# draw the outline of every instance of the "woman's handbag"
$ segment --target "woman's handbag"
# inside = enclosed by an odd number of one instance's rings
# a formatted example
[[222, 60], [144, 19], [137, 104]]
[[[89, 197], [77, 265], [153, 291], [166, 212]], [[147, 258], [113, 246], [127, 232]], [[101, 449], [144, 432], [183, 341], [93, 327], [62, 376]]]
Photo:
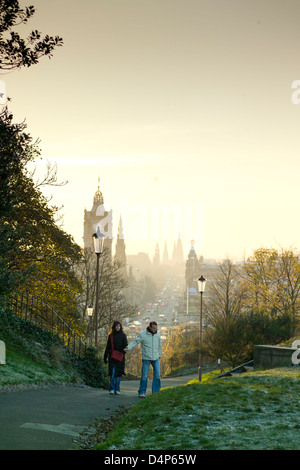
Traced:
[[120, 362], [122, 362], [124, 356], [121, 352], [114, 350], [113, 339], [113, 335], [111, 335], [111, 340], [112, 352], [110, 357], [114, 360]]

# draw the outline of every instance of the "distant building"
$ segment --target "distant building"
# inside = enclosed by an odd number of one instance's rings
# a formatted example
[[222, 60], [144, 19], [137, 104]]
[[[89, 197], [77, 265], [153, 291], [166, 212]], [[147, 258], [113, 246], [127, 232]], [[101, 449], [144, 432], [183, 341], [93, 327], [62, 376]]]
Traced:
[[155, 254], [153, 260], [153, 266], [156, 267], [160, 265], [160, 252], [158, 242], [156, 245]]
[[196, 293], [197, 295], [197, 280], [200, 275], [200, 264], [197, 257], [194, 246], [194, 241], [191, 241], [191, 246], [186, 263], [185, 277], [186, 281], [186, 288], [192, 293]]
[[186, 285], [185, 299], [186, 305], [186, 313], [189, 315], [196, 315], [199, 311], [199, 306], [198, 291], [197, 280], [200, 275], [200, 264], [195, 251], [194, 245], [194, 241], [191, 241], [191, 245], [190, 249], [186, 263], [185, 277]]
[[174, 246], [173, 251], [171, 263], [173, 265], [180, 265], [184, 264], [184, 256], [182, 244], [181, 239], [182, 238], [178, 237], [178, 240], [174, 242]]
[[122, 264], [121, 271], [123, 275], [123, 276], [127, 277], [127, 271], [126, 267], [127, 263], [126, 252], [126, 247], [124, 237], [123, 226], [121, 216], [120, 218], [118, 230], [118, 234], [115, 249], [115, 258], [116, 260], [121, 262]]
[[112, 210], [107, 210], [104, 205], [104, 200], [102, 192], [100, 190], [100, 186], [98, 181], [98, 186], [97, 190], [94, 195], [92, 209], [89, 211], [85, 209], [84, 212], [84, 237], [83, 235], [84, 247], [86, 249], [90, 249], [94, 250], [93, 243], [92, 235], [96, 232], [99, 226], [101, 232], [105, 235], [106, 238], [104, 243], [104, 247], [112, 251], [112, 232], [113, 234], [112, 225]]
[[162, 263], [164, 265], [169, 265], [170, 263], [170, 262], [168, 254], [167, 243], [165, 242], [163, 254]]

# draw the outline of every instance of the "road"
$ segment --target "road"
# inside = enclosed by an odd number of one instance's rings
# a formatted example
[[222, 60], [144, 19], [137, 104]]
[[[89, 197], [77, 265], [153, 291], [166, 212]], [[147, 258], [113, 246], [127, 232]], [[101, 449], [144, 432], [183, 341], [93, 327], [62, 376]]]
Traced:
[[[114, 411], [121, 405], [129, 406], [139, 400], [137, 393], [139, 381], [121, 381], [121, 395], [112, 397], [107, 390], [84, 387], [59, 386], [40, 389], [18, 391], [0, 392], [0, 450], [73, 450], [77, 448], [74, 440], [94, 419], [107, 416]], [[162, 379], [162, 388], [186, 383], [196, 375], [182, 377]], [[148, 380], [148, 392], [150, 393], [152, 380]]]

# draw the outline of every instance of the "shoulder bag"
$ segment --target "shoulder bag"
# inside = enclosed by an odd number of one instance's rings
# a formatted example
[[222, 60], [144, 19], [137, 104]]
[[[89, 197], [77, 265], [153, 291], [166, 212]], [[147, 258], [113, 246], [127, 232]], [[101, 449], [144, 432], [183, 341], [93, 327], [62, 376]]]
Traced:
[[113, 337], [113, 335], [111, 335], [111, 347], [112, 345], [111, 359], [116, 360], [114, 361], [122, 362], [124, 356], [121, 352], [114, 350]]

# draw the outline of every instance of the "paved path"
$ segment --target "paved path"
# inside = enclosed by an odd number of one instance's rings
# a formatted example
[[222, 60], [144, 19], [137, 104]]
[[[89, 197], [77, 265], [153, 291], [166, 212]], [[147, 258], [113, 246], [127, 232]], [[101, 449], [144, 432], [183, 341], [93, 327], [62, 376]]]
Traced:
[[[71, 450], [77, 448], [74, 440], [94, 419], [107, 416], [121, 405], [128, 406], [139, 400], [137, 393], [139, 381], [121, 381], [121, 396], [110, 396], [107, 390], [82, 387], [51, 387], [43, 389], [5, 392], [0, 393], [0, 450]], [[162, 379], [162, 387], [184, 384], [197, 375]], [[151, 380], [148, 380], [148, 391], [151, 392]]]

